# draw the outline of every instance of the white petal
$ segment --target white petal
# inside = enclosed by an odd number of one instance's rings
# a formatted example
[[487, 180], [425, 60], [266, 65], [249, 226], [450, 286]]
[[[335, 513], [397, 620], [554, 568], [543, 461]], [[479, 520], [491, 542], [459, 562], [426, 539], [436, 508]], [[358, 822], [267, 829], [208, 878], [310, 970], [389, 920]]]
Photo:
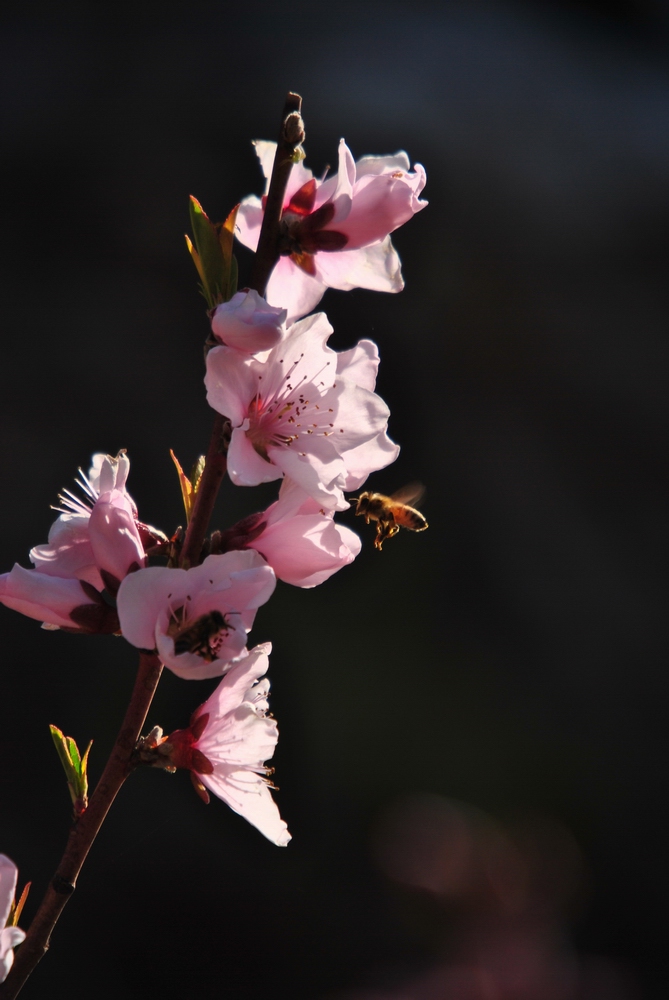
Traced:
[[227, 459], [228, 474], [233, 483], [238, 486], [254, 486], [264, 482], [270, 482], [282, 477], [282, 470], [274, 464], [264, 459], [261, 455], [257, 453], [248, 437], [244, 426], [233, 430], [229, 447]]
[[207, 743], [207, 732], [215, 719], [220, 718], [240, 705], [254, 682], [265, 674], [269, 666], [269, 654], [271, 650], [271, 643], [262, 643], [250, 650], [246, 656], [237, 663], [232, 666], [216, 689], [198, 712], [198, 716], [209, 712], [211, 720], [202, 739], [198, 745], [201, 749]]
[[201, 775], [200, 780], [209, 790], [222, 799], [236, 812], [242, 816], [277, 846], [286, 846], [291, 838], [286, 824], [281, 818], [268, 786], [261, 776], [250, 771], [240, 770], [224, 776], [215, 773], [208, 775]]
[[313, 277], [294, 264], [290, 257], [281, 257], [271, 274], [267, 287], [266, 298], [272, 305], [287, 309], [289, 324], [312, 311], [320, 301], [326, 289], [326, 284], [317, 277]]
[[8, 918], [16, 889], [18, 869], [14, 862], [4, 854], [0, 854], [0, 928], [4, 928]]
[[327, 286], [341, 290], [350, 290], [357, 287], [386, 292], [400, 292], [404, 286], [399, 258], [389, 236], [383, 241], [361, 249], [331, 253], [319, 253], [316, 257], [317, 275]]

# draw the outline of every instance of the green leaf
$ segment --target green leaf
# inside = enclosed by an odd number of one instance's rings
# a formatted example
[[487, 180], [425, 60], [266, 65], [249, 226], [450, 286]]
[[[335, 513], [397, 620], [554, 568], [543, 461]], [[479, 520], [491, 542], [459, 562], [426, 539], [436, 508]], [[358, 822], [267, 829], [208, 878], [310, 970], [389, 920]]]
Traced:
[[81, 784], [81, 797], [85, 800], [87, 799], [88, 789], [87, 766], [88, 764], [89, 754], [94, 740], [90, 740], [83, 757], [81, 760], [80, 774]]
[[53, 725], [49, 726], [53, 741], [69, 782], [69, 780], [72, 769], [72, 763], [66, 739], [60, 729]]
[[190, 215], [193, 232], [193, 241], [186, 235], [186, 243], [201, 280], [201, 289], [210, 309], [230, 298], [237, 288], [237, 275], [236, 264], [232, 252], [238, 204], [229, 214], [224, 223], [218, 224], [212, 223], [197, 200], [190, 195]]
[[179, 479], [187, 522], [189, 522], [191, 516], [202, 474], [204, 470], [205, 462], [205, 456], [200, 456], [195, 463], [191, 471], [190, 477], [186, 476], [174, 452], [170, 449], [170, 454], [175, 465]]
[[232, 253], [237, 213], [239, 208], [239, 203], [231, 211], [223, 224], [218, 227], [218, 234], [219, 242], [224, 259], [229, 269], [232, 257]]
[[81, 764], [81, 760], [76, 743], [72, 737], [66, 737], [70, 758], [74, 769], [77, 775], [80, 775]]
[[205, 280], [199, 255], [192, 242], [189, 236], [185, 233], [185, 237], [187, 248], [192, 257], [197, 270], [203, 284]]
[[70, 794], [75, 810], [75, 815], [80, 815], [87, 808], [87, 793], [88, 789], [87, 770], [88, 758], [92, 742], [90, 742], [82, 759], [75, 740], [71, 737], [66, 737], [58, 727], [51, 725], [49, 727], [51, 735], [65, 773]]
[[204, 294], [210, 309], [223, 300], [224, 290], [227, 290], [227, 274], [228, 270], [215, 226], [211, 222], [198, 201], [191, 195], [190, 200], [190, 215], [195, 247], [199, 260], [198, 271], [202, 280]]

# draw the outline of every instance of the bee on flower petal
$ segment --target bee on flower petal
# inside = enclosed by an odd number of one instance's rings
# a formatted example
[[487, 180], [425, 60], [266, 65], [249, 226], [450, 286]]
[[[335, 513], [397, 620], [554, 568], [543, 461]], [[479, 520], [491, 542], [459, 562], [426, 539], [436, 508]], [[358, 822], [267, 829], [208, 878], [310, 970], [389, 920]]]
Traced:
[[373, 492], [364, 492], [353, 501], [356, 505], [356, 516], [364, 516], [368, 525], [372, 520], [377, 522], [376, 535], [374, 545], [380, 551], [385, 540], [397, 534], [401, 527], [418, 532], [426, 529], [429, 525], [422, 513], [410, 504], [418, 502], [424, 493], [424, 487], [417, 483], [411, 483], [389, 496]]
[[207, 662], [212, 662], [217, 658], [217, 654], [227, 635], [234, 626], [230, 624], [221, 612], [214, 610], [203, 615], [194, 622], [183, 625], [173, 624], [168, 631], [174, 640], [175, 655], [180, 655], [186, 652], [195, 653]]

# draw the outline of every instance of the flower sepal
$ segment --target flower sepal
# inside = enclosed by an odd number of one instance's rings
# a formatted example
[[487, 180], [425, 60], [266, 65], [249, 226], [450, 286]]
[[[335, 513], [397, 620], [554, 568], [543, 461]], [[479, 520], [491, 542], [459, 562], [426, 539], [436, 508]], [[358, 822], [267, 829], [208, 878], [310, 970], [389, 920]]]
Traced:
[[183, 729], [176, 730], [168, 736], [164, 736], [161, 727], [157, 726], [145, 737], [141, 739], [135, 752], [136, 762], [174, 773], [178, 769], [189, 770], [192, 783], [199, 797], [208, 805], [210, 798], [209, 794], [198, 778], [198, 774], [213, 774], [215, 765], [195, 745], [202, 735], [209, 720], [209, 713], [194, 718], [190, 726]]
[[243, 549], [249, 546], [264, 532], [267, 522], [267, 512], [256, 512], [245, 517], [224, 531], [217, 530], [212, 533], [209, 543], [209, 550], [211, 554], [221, 554], [229, 551]]

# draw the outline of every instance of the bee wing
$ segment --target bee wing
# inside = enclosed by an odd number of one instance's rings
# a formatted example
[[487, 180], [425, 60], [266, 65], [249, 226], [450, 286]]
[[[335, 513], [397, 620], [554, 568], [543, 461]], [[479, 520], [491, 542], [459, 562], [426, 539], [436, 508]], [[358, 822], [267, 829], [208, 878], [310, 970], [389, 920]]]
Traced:
[[425, 492], [425, 486], [419, 482], [414, 481], [399, 489], [390, 496], [390, 499], [398, 503], [414, 506], [421, 500]]

